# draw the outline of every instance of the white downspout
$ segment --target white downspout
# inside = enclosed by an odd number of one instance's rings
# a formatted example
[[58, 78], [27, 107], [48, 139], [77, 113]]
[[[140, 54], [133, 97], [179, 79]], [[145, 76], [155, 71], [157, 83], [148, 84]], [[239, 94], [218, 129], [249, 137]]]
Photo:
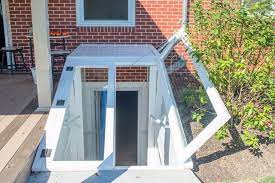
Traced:
[[190, 1], [186, 0], [183, 0], [183, 18], [182, 19], [183, 27], [186, 28], [188, 23], [188, 7], [189, 3], [188, 2]]
[[165, 60], [171, 51], [174, 47], [181, 39], [183, 33], [184, 33], [188, 23], [188, 0], [183, 0], [183, 5], [182, 22], [182, 27], [166, 41], [158, 50], [161, 54], [161, 60]]

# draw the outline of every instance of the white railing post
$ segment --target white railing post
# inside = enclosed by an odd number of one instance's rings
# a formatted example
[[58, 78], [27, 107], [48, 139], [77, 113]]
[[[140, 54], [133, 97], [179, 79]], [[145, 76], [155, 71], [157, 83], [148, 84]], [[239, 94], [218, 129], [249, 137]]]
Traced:
[[48, 8], [48, 0], [31, 0], [32, 17], [33, 33], [33, 37], [35, 56], [36, 73], [37, 79], [37, 88], [39, 108], [42, 109], [48, 109], [51, 107], [52, 101], [53, 84], [52, 82], [51, 59], [50, 53], [49, 32]]
[[[116, 67], [115, 65], [111, 65], [109, 68], [108, 73], [108, 82], [107, 99], [106, 118], [106, 123], [105, 136], [104, 155], [104, 159], [112, 159], [113, 167], [115, 164], [115, 135], [116, 137], [115, 130], [116, 132], [115, 125], [115, 107], [116, 87]], [[112, 166], [110, 165], [105, 165], [108, 166]], [[112, 157], [112, 158], [110, 157], [111, 155]]]
[[155, 66], [150, 66], [149, 86], [149, 107], [148, 126], [148, 142], [147, 161], [147, 165], [150, 166], [159, 165], [160, 163], [159, 159], [158, 161], [157, 151], [155, 150], [154, 135], [154, 126], [153, 121], [151, 117], [151, 115], [155, 115], [156, 101], [156, 96], [157, 78], [157, 67]]

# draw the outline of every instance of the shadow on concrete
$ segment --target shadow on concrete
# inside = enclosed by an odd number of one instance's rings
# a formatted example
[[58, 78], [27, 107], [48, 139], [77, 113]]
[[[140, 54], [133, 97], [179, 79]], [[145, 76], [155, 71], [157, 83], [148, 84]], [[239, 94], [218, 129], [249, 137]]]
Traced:
[[124, 173], [128, 170], [107, 170], [105, 171], [100, 171], [92, 176], [88, 178], [84, 181], [82, 182], [85, 183], [101, 183], [112, 182], [114, 181]]

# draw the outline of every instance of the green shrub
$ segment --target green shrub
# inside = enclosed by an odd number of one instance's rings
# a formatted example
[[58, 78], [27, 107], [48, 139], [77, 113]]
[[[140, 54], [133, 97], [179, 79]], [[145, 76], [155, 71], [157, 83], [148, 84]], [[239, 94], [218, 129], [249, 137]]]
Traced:
[[[194, 12], [195, 22], [195, 26], [189, 26], [189, 33], [195, 50], [193, 54], [199, 58], [207, 68], [210, 78], [221, 95], [232, 116], [232, 120], [230, 124], [222, 128], [215, 136], [221, 139], [227, 137], [228, 130], [226, 128], [234, 125], [241, 131], [241, 138], [245, 144], [255, 149], [259, 148], [261, 138], [268, 138], [273, 141], [275, 137], [275, 84], [274, 33], [274, 12], [271, 7], [275, 7], [273, 0], [265, 0], [255, 3], [247, 1], [240, 3], [239, 1], [217, 0], [212, 0], [207, 9], [205, 9], [200, 1], [196, 1], [191, 7]], [[193, 118], [200, 118], [202, 114], [198, 115]]]

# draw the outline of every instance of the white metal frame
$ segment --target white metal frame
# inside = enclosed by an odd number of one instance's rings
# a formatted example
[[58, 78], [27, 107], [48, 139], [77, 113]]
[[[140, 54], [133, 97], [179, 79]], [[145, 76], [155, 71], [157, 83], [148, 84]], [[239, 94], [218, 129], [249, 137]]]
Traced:
[[[74, 84], [74, 78], [78, 70], [79, 73], [82, 66], [73, 67], [73, 71], [66, 71], [66, 67], [71, 65], [67, 61], [63, 70], [62, 75], [59, 82], [58, 89], [60, 90], [57, 90], [45, 129], [46, 130], [46, 134], [43, 138], [38, 148], [34, 162], [32, 168], [33, 171], [91, 171], [101, 169], [112, 169], [113, 165], [113, 136], [114, 117], [115, 95], [115, 66], [110, 64], [109, 69], [109, 78], [107, 98], [106, 123], [110, 128], [106, 128], [105, 137], [106, 142], [104, 152], [104, 161], [85, 161], [85, 163], [82, 161], [55, 161], [54, 158], [58, 141], [65, 115], [68, 104], [68, 98], [70, 94], [70, 91]], [[40, 155], [43, 149], [52, 149], [51, 156], [46, 158], [41, 158]], [[64, 100], [65, 102], [64, 106], [57, 106], [56, 104], [58, 100]], [[85, 68], [101, 68], [103, 67], [98, 67], [94, 64], [90, 64], [90, 66], [85, 66]]]
[[[155, 95], [154, 89], [156, 84], [153, 78], [155, 77], [156, 71], [164, 77], [165, 85], [163, 89], [168, 97], [167, 101], [165, 101], [166, 108], [170, 110], [168, 114], [171, 132], [174, 143], [177, 144], [176, 149], [177, 153], [182, 154], [186, 141], [175, 102], [169, 82], [169, 78], [164, 65], [161, 61], [159, 53], [155, 50], [152, 50], [155, 56], [142, 57], [142, 59], [138, 59], [133, 57], [118, 58], [114, 57], [82, 57], [78, 59], [78, 57], [74, 55], [71, 57], [69, 56], [63, 70], [62, 74], [49, 116], [46, 127], [46, 134], [39, 146], [32, 169], [34, 171], [94, 171], [101, 170], [124, 169], [141, 169], [150, 167], [152, 169], [162, 169], [166, 167], [159, 164], [152, 164], [147, 160], [147, 166], [129, 167], [115, 167], [115, 160], [114, 156], [115, 148], [114, 144], [115, 142], [115, 99], [116, 83], [115, 79], [116, 70], [116, 66], [122, 67], [125, 66], [145, 66], [150, 67], [150, 72], [154, 71], [150, 77], [149, 92], [151, 97]], [[74, 82], [75, 72], [79, 72], [80, 68], [108, 68], [108, 79], [106, 121], [106, 125], [109, 131], [105, 131], [105, 138], [104, 161], [54, 161], [54, 157], [58, 140], [68, 103], [68, 98], [70, 93], [70, 89], [73, 88]], [[178, 165], [169, 167], [173, 169], [192, 168], [192, 161], [185, 162], [181, 160]], [[40, 155], [43, 149], [52, 149], [51, 157], [40, 158]], [[56, 105], [57, 100], [66, 100], [65, 105], [61, 107]], [[147, 159], [158, 154], [149, 154], [152, 152], [148, 149]], [[66, 71], [67, 66], [74, 67], [73, 71]], [[149, 102], [149, 111], [153, 109], [153, 104], [155, 103]], [[151, 135], [148, 130], [148, 138]], [[148, 119], [150, 122], [150, 118], [148, 114]], [[149, 139], [148, 145], [151, 143]]]
[[131, 27], [135, 26], [135, 22], [136, 6], [136, 1], [134, 0], [128, 0], [128, 19], [127, 21], [121, 20], [85, 20], [84, 15], [84, 0], [77, 0], [76, 3], [76, 7], [77, 7], [76, 11], [77, 19], [77, 26], [86, 26], [105, 27], [121, 27], [119, 26], [127, 27]]
[[[220, 95], [214, 85], [210, 80], [207, 71], [202, 63], [197, 57], [193, 56], [191, 56], [192, 61], [203, 85], [215, 111], [217, 115], [201, 133], [186, 146], [184, 150], [183, 159], [186, 160], [190, 157], [208, 140], [231, 118], [231, 116], [228, 111]], [[193, 50], [190, 42], [188, 38], [188, 34], [183, 30], [181, 33], [181, 40], [190, 56], [191, 55], [193, 55]]]
[[[228, 121], [231, 117], [224, 103], [223, 102], [221, 97], [217, 90], [209, 78], [207, 71], [201, 61], [197, 57], [193, 56], [193, 49], [188, 37], [188, 35], [185, 30], [185, 27], [182, 27], [179, 31], [170, 38], [160, 51], [161, 55], [162, 63], [169, 54], [176, 44], [180, 41], [182, 42], [186, 50], [190, 56], [197, 72], [209, 98], [215, 111], [217, 115], [204, 130], [195, 137], [184, 149], [180, 149], [182, 154], [182, 161], [185, 162], [208, 140]], [[169, 86], [169, 90], [172, 91], [170, 84]], [[173, 92], [170, 93], [173, 95]]]
[[[115, 139], [115, 119], [115, 99], [116, 83], [115, 81], [116, 65], [113, 63], [109, 65], [103, 64], [100, 62], [93, 63], [93, 62], [88, 63], [84, 62], [84, 65], [76, 64], [72, 61], [68, 60], [65, 65], [59, 82], [58, 89], [56, 93], [46, 126], [46, 134], [43, 138], [38, 148], [34, 162], [32, 168], [33, 171], [88, 171], [105, 170], [109, 170], [114, 169], [115, 161], [115, 145], [114, 147]], [[70, 90], [74, 84], [74, 79], [76, 72], [82, 68], [108, 68], [108, 85], [107, 100], [106, 121], [106, 125], [105, 138], [104, 161], [85, 161], [85, 163], [82, 161], [54, 161], [55, 152], [64, 119], [66, 111], [68, 104], [68, 99], [70, 92]], [[41, 158], [40, 155], [43, 149], [52, 149], [51, 156], [46, 158]], [[56, 105], [57, 100], [62, 100], [66, 101], [64, 106], [60, 107]], [[73, 71], [66, 71], [66, 66], [73, 66]], [[130, 66], [127, 64], [118, 64], [118, 66]], [[139, 64], [136, 66], [145, 66]]]
[[178, 158], [178, 164], [180, 165], [184, 165], [185, 163], [189, 163], [190, 165], [191, 159], [190, 161], [190, 155], [187, 159], [183, 159], [184, 151], [184, 149], [187, 144], [186, 138], [183, 130], [180, 116], [178, 112], [176, 103], [170, 83], [169, 79], [168, 74], [165, 67], [164, 62], [160, 61], [157, 66], [159, 74], [163, 77], [164, 81], [164, 86], [162, 86], [161, 90], [167, 94], [164, 95], [168, 96], [164, 101], [166, 109], [168, 109], [168, 113], [169, 125], [171, 131], [171, 135], [173, 140], [173, 143], [176, 144], [175, 147], [175, 152], [180, 155]]

